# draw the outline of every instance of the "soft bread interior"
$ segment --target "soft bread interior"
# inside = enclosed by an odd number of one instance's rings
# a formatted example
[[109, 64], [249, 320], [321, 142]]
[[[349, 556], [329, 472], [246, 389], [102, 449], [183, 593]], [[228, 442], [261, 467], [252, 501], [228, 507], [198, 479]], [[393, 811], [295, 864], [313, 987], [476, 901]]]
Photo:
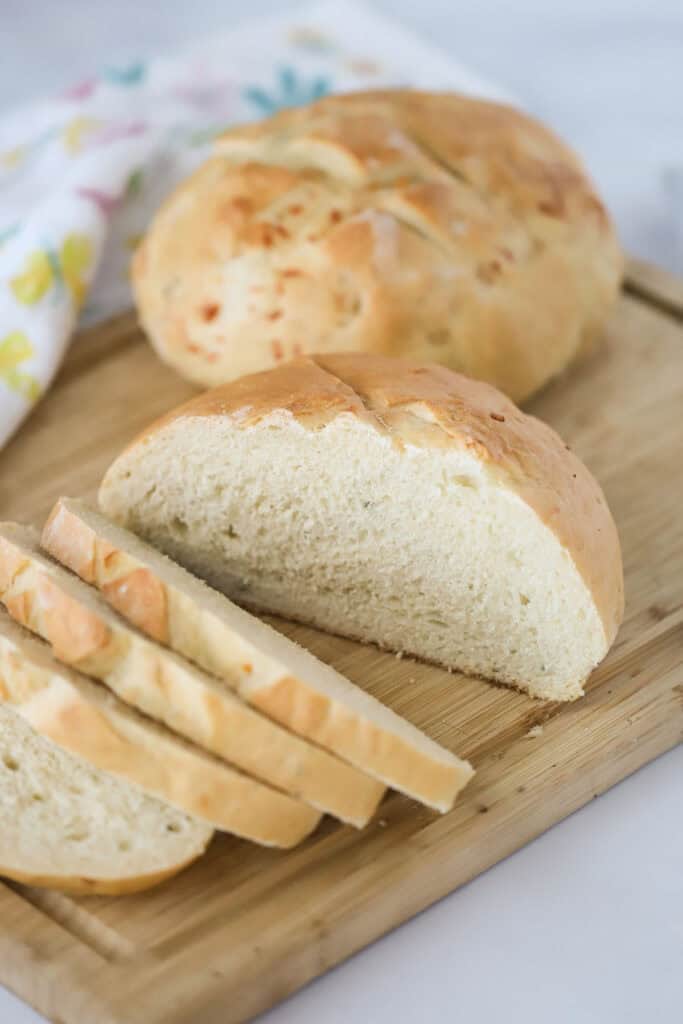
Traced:
[[161, 801], [211, 826], [268, 845], [278, 845], [278, 826], [284, 798], [234, 770], [229, 766], [119, 699], [108, 688], [58, 662], [46, 643], [20, 626], [0, 607], [0, 699], [14, 709], [34, 730], [80, 759], [107, 773], [115, 775]]
[[582, 694], [582, 683], [608, 649], [604, 629], [590, 594], [567, 551], [535, 513], [469, 453], [451, 449], [397, 448], [389, 438], [350, 415], [341, 414], [322, 429], [308, 430], [288, 413], [277, 413], [245, 429], [227, 417], [182, 417], [150, 436], [115, 462], [99, 494], [103, 510], [245, 605], [264, 609], [464, 671], [515, 685], [546, 699], [571, 699]]
[[38, 881], [45, 878], [68, 887], [79, 881], [108, 882], [126, 887], [125, 881], [169, 873], [200, 854], [211, 836], [211, 828], [74, 757], [34, 732], [18, 714], [0, 703], [0, 873]]
[[[173, 590], [185, 606], [185, 621], [193, 625], [183, 637], [184, 652], [208, 671], [227, 679], [247, 699], [261, 688], [267, 688], [285, 674], [290, 674], [314, 691], [324, 693], [369, 722], [403, 738], [414, 747], [438, 761], [456, 763], [458, 759], [412, 725], [358, 687], [352, 684], [333, 668], [317, 659], [307, 650], [279, 633], [266, 623], [226, 600], [222, 595], [153, 548], [80, 502], [61, 498], [66, 509], [74, 512], [113, 548], [126, 551], [141, 563], [152, 567], [157, 578]], [[218, 633], [213, 625], [217, 621], [225, 628]], [[176, 608], [177, 627], [181, 626], [181, 616]], [[224, 641], [229, 631], [231, 641], [230, 648]], [[244, 662], [250, 663], [250, 672], [243, 671]]]

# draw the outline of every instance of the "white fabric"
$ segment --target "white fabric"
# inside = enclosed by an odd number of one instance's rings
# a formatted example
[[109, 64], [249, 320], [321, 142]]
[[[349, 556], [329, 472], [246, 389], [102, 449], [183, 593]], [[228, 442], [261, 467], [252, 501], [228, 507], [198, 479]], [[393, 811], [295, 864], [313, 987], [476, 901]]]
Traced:
[[390, 21], [355, 3], [328, 3], [292, 14], [255, 20], [220, 37], [199, 42], [182, 55], [106, 68], [96, 77], [77, 83], [63, 94], [0, 119], [0, 443], [1, 447], [54, 379], [76, 324], [105, 318], [131, 305], [127, 266], [133, 249], [165, 193], [207, 155], [214, 136], [231, 124], [266, 115], [281, 107], [303, 103], [325, 93], [392, 85], [451, 88], [493, 98], [506, 98], [502, 93]]

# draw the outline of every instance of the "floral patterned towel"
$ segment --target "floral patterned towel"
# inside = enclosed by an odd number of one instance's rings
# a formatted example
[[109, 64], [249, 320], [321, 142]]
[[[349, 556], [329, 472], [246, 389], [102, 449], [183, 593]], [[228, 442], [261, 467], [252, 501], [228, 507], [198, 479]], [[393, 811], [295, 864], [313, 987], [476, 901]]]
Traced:
[[66, 93], [0, 119], [0, 448], [53, 380], [77, 322], [92, 322], [129, 307], [128, 265], [131, 253], [164, 194], [206, 156], [214, 136], [230, 124], [267, 115], [282, 107], [304, 103], [330, 92], [406, 84], [429, 88], [453, 88], [494, 98], [507, 97], [387, 19], [355, 3], [335, 2], [251, 22], [220, 37], [199, 43], [183, 55], [104, 68], [99, 75], [74, 84]]

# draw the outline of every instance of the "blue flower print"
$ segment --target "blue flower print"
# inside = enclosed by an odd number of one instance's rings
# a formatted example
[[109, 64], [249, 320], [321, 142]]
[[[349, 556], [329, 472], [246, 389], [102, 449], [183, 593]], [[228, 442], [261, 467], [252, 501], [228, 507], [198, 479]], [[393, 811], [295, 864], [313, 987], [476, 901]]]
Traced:
[[102, 78], [112, 84], [127, 87], [131, 87], [141, 84], [145, 77], [146, 73], [146, 68], [144, 62], [140, 61], [134, 61], [127, 65], [119, 66], [111, 66], [103, 70], [102, 74]]
[[270, 115], [281, 109], [289, 107], [303, 105], [327, 95], [331, 90], [331, 83], [329, 79], [323, 76], [317, 76], [307, 81], [300, 78], [291, 66], [285, 66], [278, 71], [276, 87], [268, 90], [257, 86], [247, 88], [244, 93], [245, 99], [258, 109], [263, 115]]

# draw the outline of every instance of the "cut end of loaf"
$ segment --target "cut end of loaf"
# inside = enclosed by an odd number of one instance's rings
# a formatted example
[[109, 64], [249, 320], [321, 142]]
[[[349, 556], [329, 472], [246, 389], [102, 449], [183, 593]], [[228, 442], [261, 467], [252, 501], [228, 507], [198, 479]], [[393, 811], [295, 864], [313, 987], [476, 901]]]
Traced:
[[[116, 461], [103, 482], [99, 499], [106, 514], [133, 530], [243, 605], [304, 621], [326, 630], [411, 654], [463, 672], [512, 685], [542, 699], [571, 700], [580, 696], [590, 671], [603, 658], [612, 639], [573, 556], [554, 531], [489, 462], [463, 447], [402, 443], [351, 413], [338, 413], [313, 430], [289, 412], [276, 411], [244, 426], [238, 414], [192, 415], [190, 410], [147, 434]], [[620, 562], [605, 567], [618, 590], [621, 578]], [[604, 505], [597, 511], [613, 533], [614, 527]], [[584, 467], [579, 467], [594, 489], [598, 490]]]

